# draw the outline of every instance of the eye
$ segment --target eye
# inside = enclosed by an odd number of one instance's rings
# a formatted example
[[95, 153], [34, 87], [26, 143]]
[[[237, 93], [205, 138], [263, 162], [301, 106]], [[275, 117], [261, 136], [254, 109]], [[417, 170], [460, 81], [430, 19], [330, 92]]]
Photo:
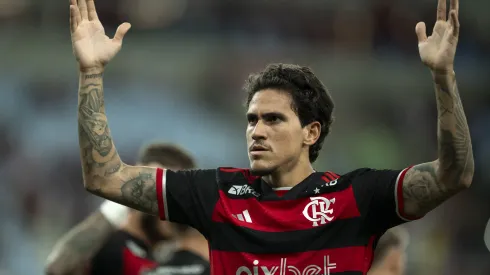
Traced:
[[254, 125], [256, 124], [258, 119], [257, 116], [253, 115], [247, 115], [247, 120], [249, 125]]
[[274, 123], [280, 122], [278, 121], [280, 120], [278, 116], [274, 115], [272, 115], [266, 118], [267, 122]]

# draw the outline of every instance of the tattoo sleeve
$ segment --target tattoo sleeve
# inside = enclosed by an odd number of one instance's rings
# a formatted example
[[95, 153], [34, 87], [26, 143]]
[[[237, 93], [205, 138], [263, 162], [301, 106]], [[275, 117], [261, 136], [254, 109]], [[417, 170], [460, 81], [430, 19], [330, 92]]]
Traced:
[[51, 275], [56, 275], [73, 274], [84, 269], [90, 259], [96, 254], [113, 231], [114, 229], [108, 220], [98, 211], [93, 214], [84, 221], [72, 229], [57, 242], [48, 258], [46, 266], [46, 274]]
[[403, 184], [403, 193], [405, 204], [405, 213], [412, 216], [422, 216], [449, 198], [470, 185], [472, 180], [474, 169], [474, 163], [470, 135], [468, 126], [459, 93], [454, 72], [451, 74], [440, 74], [434, 73], [435, 91], [437, 101], [438, 117], [438, 159], [433, 162], [416, 165], [407, 172]]
[[156, 169], [148, 167], [137, 167], [125, 165], [122, 161], [116, 149], [109, 129], [105, 110], [103, 92], [102, 70], [92, 70], [94, 71], [81, 73], [80, 78], [78, 109], [78, 118], [79, 140], [85, 188], [91, 193], [150, 214], [158, 215], [156, 189]]

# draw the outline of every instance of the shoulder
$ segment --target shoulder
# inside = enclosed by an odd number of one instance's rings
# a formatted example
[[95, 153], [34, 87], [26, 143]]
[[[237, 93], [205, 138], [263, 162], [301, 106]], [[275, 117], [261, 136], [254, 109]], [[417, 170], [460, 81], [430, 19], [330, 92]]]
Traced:
[[260, 178], [257, 176], [252, 175], [250, 169], [243, 168], [225, 167], [219, 167], [217, 170], [217, 175], [218, 179], [220, 182], [241, 181], [245, 180], [251, 183]]

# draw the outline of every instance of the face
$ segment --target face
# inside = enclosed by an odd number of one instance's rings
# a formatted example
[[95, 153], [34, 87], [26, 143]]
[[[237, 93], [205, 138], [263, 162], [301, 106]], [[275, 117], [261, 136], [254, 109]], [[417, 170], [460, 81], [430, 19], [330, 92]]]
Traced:
[[267, 175], [284, 166], [291, 166], [298, 162], [301, 156], [308, 153], [308, 145], [312, 145], [318, 138], [318, 129], [319, 124], [316, 122], [305, 127], [301, 127], [300, 120], [292, 108], [292, 103], [290, 95], [285, 92], [273, 89], [268, 89], [255, 93], [251, 101], [247, 113], [248, 124], [246, 134], [249, 160], [252, 172], [257, 175]]
[[[158, 217], [146, 214], [141, 214], [141, 224], [142, 228], [145, 233], [145, 235], [149, 238], [151, 242], [156, 243], [160, 241], [164, 241], [169, 240], [174, 238], [173, 228], [170, 222], [160, 220]], [[150, 163], [144, 165], [146, 166], [160, 168], [167, 168], [173, 170], [179, 170], [179, 167], [164, 167], [158, 163]]]

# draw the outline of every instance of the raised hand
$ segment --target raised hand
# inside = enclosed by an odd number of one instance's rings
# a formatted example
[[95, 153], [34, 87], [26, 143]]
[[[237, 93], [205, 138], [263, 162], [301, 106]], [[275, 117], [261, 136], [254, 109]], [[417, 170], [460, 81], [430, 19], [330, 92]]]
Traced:
[[427, 37], [426, 30], [426, 26], [424, 22], [419, 22], [416, 26], [416, 32], [418, 39], [418, 46], [420, 55], [422, 62], [434, 72], [452, 72], [459, 34], [460, 27], [458, 18], [459, 4], [459, 0], [451, 0], [450, 3], [449, 19], [447, 19], [446, 0], [438, 0], [437, 15], [437, 19], [431, 36]]
[[131, 27], [129, 23], [124, 23], [119, 26], [113, 39], [106, 36], [102, 25], [98, 18], [95, 7], [94, 0], [77, 0], [70, 0], [70, 26], [73, 51], [78, 62], [79, 62], [80, 70], [84, 71], [89, 70], [94, 68], [101, 69], [116, 55], [121, 48], [123, 39], [125, 35]]

